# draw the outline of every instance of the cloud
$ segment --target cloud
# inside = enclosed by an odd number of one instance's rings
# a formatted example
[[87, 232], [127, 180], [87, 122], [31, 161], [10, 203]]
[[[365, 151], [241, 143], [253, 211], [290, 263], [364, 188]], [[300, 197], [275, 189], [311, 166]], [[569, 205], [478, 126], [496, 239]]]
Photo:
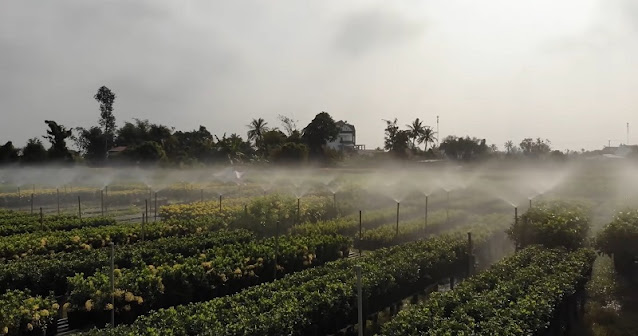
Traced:
[[418, 36], [423, 33], [424, 27], [424, 23], [414, 21], [407, 18], [397, 11], [380, 8], [370, 8], [354, 12], [345, 16], [336, 35], [335, 42], [337, 49], [342, 52], [353, 55], [358, 55], [402, 44]]

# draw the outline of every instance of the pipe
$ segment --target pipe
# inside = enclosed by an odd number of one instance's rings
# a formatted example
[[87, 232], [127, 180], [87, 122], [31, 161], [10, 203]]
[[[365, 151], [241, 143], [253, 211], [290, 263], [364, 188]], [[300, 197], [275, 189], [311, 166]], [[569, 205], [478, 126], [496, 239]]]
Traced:
[[396, 224], [396, 236], [398, 236], [399, 232], [399, 226], [400, 208], [400, 202], [397, 202], [397, 207]]
[[357, 299], [358, 311], [358, 335], [363, 336], [364, 327], [363, 312], [363, 305], [362, 282], [362, 270], [360, 265], [355, 265], [355, 269], [357, 278], [357, 293], [358, 301]]
[[361, 245], [362, 241], [362, 212], [363, 211], [359, 210], [359, 254], [361, 257], [362, 253]]

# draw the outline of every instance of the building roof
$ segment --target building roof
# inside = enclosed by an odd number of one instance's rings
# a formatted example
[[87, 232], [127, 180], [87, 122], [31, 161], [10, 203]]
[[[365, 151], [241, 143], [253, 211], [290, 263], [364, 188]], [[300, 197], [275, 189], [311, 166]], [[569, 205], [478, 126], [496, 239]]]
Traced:
[[112, 153], [117, 153], [122, 152], [127, 149], [127, 146], [119, 146], [112, 148], [107, 152]]
[[340, 128], [340, 132], [341, 130], [342, 132], [344, 127], [350, 128], [352, 132], [356, 132], [355, 127], [354, 125], [347, 123], [347, 121], [344, 121], [340, 120], [336, 122], [336, 125]]

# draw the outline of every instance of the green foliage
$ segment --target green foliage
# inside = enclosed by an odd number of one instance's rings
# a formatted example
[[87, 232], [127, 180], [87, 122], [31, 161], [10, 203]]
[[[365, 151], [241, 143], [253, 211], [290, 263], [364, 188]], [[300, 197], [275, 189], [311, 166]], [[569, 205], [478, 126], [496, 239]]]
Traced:
[[[266, 240], [224, 245], [204, 250], [194, 256], [184, 258], [180, 255], [170, 254], [155, 257], [153, 263], [138, 263], [131, 268], [118, 268], [115, 272], [116, 314], [134, 314], [172, 305], [201, 301], [229, 294], [259, 283], [273, 280], [275, 265], [275, 237]], [[339, 236], [299, 236], [297, 237], [281, 237], [278, 241], [277, 271], [279, 275], [301, 271], [347, 255], [352, 240]], [[110, 289], [109, 270], [106, 268], [89, 276], [78, 274], [69, 279], [69, 299], [71, 312], [75, 311], [100, 310], [105, 310], [110, 300]]]
[[396, 156], [400, 158], [404, 158], [407, 156], [410, 145], [411, 131], [400, 130], [397, 124], [398, 120], [396, 118], [392, 121], [386, 119], [385, 139], [385, 143], [384, 148], [392, 153]]
[[55, 121], [49, 120], [45, 120], [45, 122], [48, 126], [50, 130], [47, 130], [47, 136], [45, 136], [49, 141], [52, 145], [48, 151], [48, 156], [51, 160], [63, 162], [70, 162], [73, 160], [72, 156], [67, 147], [66, 143], [66, 139], [72, 136], [72, 131], [67, 129], [62, 125], [57, 124]]
[[103, 129], [103, 133], [107, 142], [104, 145], [106, 148], [108, 144], [112, 144], [114, 140], [115, 126], [115, 118], [113, 114], [113, 107], [114, 101], [116, 97], [114, 93], [108, 88], [105, 86], [103, 86], [98, 89], [98, 92], [94, 95], [94, 99], [100, 103], [100, 115], [99, 124]]
[[81, 220], [75, 216], [70, 216], [66, 215], [60, 216], [45, 216], [41, 224], [38, 215], [32, 215], [3, 210], [0, 211], [3, 214], [0, 218], [0, 236], [5, 236], [30, 232], [56, 230], [69, 230], [84, 227], [95, 227], [111, 225], [115, 225], [116, 221], [111, 218], [107, 218], [95, 217]]
[[600, 251], [609, 255], [620, 254], [625, 254], [634, 256], [638, 256], [638, 210], [626, 210], [616, 214], [613, 219], [596, 237], [596, 246]]
[[281, 146], [272, 150], [271, 155], [273, 162], [282, 163], [301, 163], [306, 162], [309, 154], [309, 148], [304, 144], [289, 142]]
[[76, 129], [79, 133], [76, 141], [77, 145], [84, 153], [84, 158], [90, 162], [102, 162], [106, 156], [107, 150], [106, 138], [103, 132], [100, 128], [94, 126], [88, 129], [80, 128]]
[[550, 153], [551, 149], [551, 142], [548, 140], [542, 140], [541, 138], [537, 138], [535, 141], [531, 138], [525, 138], [519, 145], [523, 154], [527, 156], [536, 157]]
[[493, 266], [488, 270], [463, 282], [452, 291], [432, 294], [428, 300], [423, 303], [400, 312], [393, 320], [384, 326], [381, 335], [385, 336], [436, 335], [536, 335], [543, 334], [564, 302], [582, 289], [590, 274], [595, 255], [591, 249], [581, 249], [571, 253], [563, 249], [550, 250], [539, 247], [530, 247], [504, 260]]
[[160, 162], [166, 159], [166, 154], [164, 150], [161, 145], [156, 142], [152, 141], [147, 141], [137, 146], [127, 148], [123, 154], [132, 161], [144, 164], [151, 164]]
[[[291, 335], [330, 334], [345, 325], [353, 323], [356, 319], [356, 281], [354, 265], [360, 265], [365, 276], [363, 284], [363, 295], [371, 311], [378, 309], [446, 276], [460, 271], [467, 264], [466, 243], [465, 237], [444, 237], [415, 242], [377, 251], [357, 259], [347, 259], [329, 263], [323, 266], [295, 273], [277, 281], [249, 288], [237, 294], [199, 303], [159, 310], [139, 318], [130, 326], [90, 331], [84, 335], [153, 335], [168, 334], [191, 335]], [[482, 246], [489, 235], [477, 235], [476, 246]]]
[[315, 116], [315, 117], [304, 129], [302, 138], [306, 143], [312, 156], [323, 156], [323, 149], [327, 142], [332, 141], [338, 136], [339, 130], [333, 118], [326, 112], [321, 112]]
[[469, 136], [464, 137], [448, 136], [441, 143], [439, 149], [443, 151], [448, 158], [455, 160], [459, 160], [468, 161], [481, 158], [487, 154], [489, 149], [487, 145], [485, 139], [470, 138]]
[[19, 154], [18, 149], [16, 149], [11, 141], [9, 141], [4, 145], [0, 146], [0, 165], [13, 163], [17, 162], [19, 158]]
[[576, 249], [585, 246], [590, 228], [590, 219], [588, 211], [583, 205], [572, 203], [557, 201], [550, 202], [539, 202], [521, 216], [517, 223], [514, 223], [508, 231], [510, 238], [515, 241], [517, 248], [523, 248], [529, 245], [539, 244], [550, 248], [559, 247], [564, 247], [568, 249]]
[[44, 331], [52, 327], [57, 321], [57, 317], [59, 306], [53, 297], [32, 296], [28, 290], [23, 291], [19, 290], [10, 290], [0, 295], [0, 334], [12, 336], [25, 335], [42, 335]]
[[[67, 277], [71, 277], [78, 273], [93, 274], [97, 270], [110, 264], [110, 247], [96, 249], [40, 255], [27, 256], [4, 264], [0, 271], [0, 290], [11, 289], [29, 288], [37, 294], [47, 294], [52, 291], [57, 295], [63, 295], [67, 293]], [[169, 237], [127, 245], [116, 245], [114, 261], [118, 267], [129, 268], [139, 263], [146, 263], [151, 264], [178, 255], [197, 255], [203, 250], [233, 244], [242, 244], [255, 240], [255, 236], [250, 232], [243, 230], [228, 231], [222, 230], [213, 232], [182, 236]]]
[[41, 141], [37, 138], [33, 138], [28, 140], [27, 144], [24, 148], [22, 152], [21, 161], [26, 164], [37, 164], [45, 162], [47, 160], [48, 154]]

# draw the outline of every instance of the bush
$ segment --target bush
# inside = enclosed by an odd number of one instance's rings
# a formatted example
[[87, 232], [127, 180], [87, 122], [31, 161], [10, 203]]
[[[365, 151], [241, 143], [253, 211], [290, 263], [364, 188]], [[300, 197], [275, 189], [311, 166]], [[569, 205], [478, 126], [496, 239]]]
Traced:
[[550, 202], [540, 203], [529, 210], [516, 222], [511, 226], [507, 233], [511, 239], [515, 242], [517, 249], [536, 244], [550, 248], [563, 247], [573, 250], [584, 246], [589, 232], [590, 222], [590, 218], [585, 207], [579, 204], [556, 201]]
[[638, 237], [638, 210], [629, 210], [627, 211], [619, 212], [614, 218], [597, 236], [595, 242], [596, 248], [603, 253], [614, 256], [614, 263], [617, 271], [622, 274], [626, 274], [632, 270], [635, 256], [638, 256], [638, 244], [636, 244]]

